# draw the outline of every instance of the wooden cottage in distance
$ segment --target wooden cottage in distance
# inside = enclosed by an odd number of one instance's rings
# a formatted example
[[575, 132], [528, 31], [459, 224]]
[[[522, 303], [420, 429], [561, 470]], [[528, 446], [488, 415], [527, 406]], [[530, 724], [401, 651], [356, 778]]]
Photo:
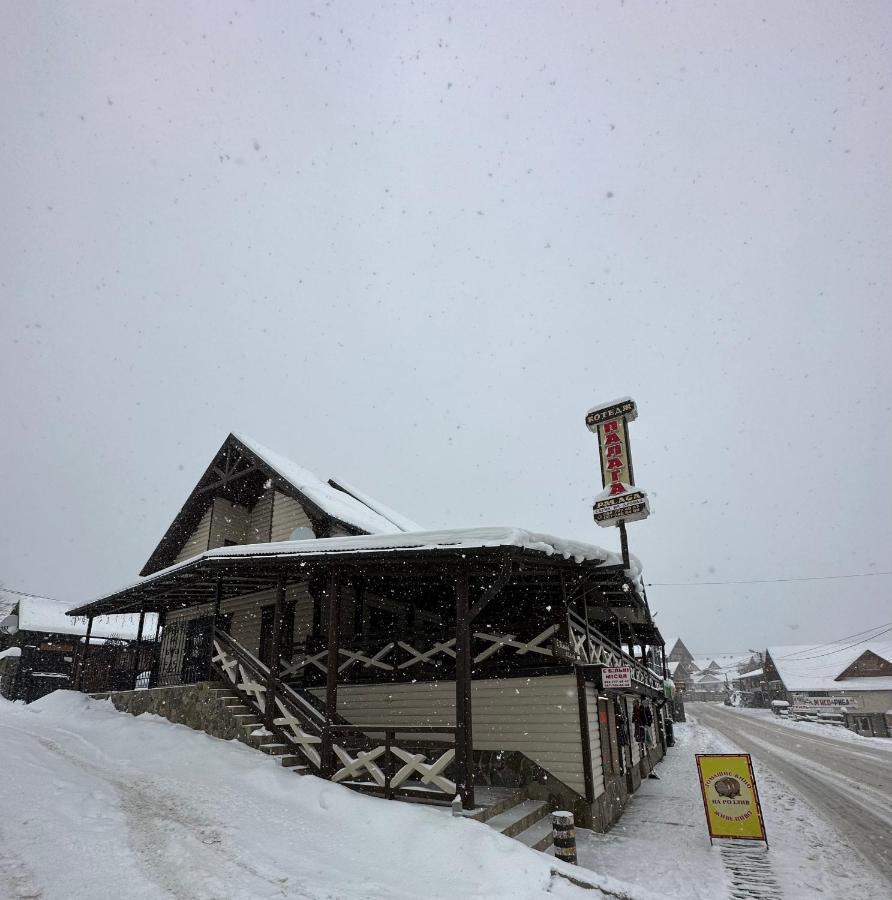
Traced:
[[[160, 625], [149, 684], [163, 693], [212, 680], [245, 710], [244, 716], [301, 770], [382, 796], [448, 803], [458, 793], [465, 810], [478, 809], [507, 789], [526, 797], [543, 816], [558, 805], [576, 810], [578, 824], [607, 829], [664, 751], [664, 664], [661, 639], [648, 610], [636, 560], [627, 570], [619, 556], [596, 547], [514, 528], [427, 531], [342, 482], [322, 480], [246, 437], [229, 435], [152, 554], [138, 582], [70, 611], [89, 618], [110, 613], [158, 614]], [[605, 689], [600, 675], [604, 666], [629, 668], [627, 687]], [[136, 702], [116, 697], [122, 708], [151, 709], [151, 689]], [[517, 824], [534, 832], [532, 812]], [[167, 696], [155, 711], [172, 708]]]

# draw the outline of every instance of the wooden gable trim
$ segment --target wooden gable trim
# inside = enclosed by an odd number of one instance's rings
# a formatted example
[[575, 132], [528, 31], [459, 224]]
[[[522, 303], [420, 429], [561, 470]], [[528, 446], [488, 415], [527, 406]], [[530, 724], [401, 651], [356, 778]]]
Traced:
[[[141, 577], [152, 574], [171, 564], [194, 531], [202, 516], [214, 499], [213, 492], [238, 479], [259, 472], [269, 479], [274, 489], [299, 503], [312, 523], [317, 536], [327, 536], [335, 525], [339, 525], [352, 535], [364, 535], [366, 531], [332, 516], [320, 507], [235, 437], [231, 433], [215, 454], [209, 465], [170, 525], [141, 571]], [[232, 450], [237, 451], [239, 458], [230, 464]], [[250, 464], [244, 467], [243, 461]]]
[[837, 681], [869, 677], [883, 677], [892, 676], [892, 662], [882, 657], [870, 650], [866, 650], [833, 680]]

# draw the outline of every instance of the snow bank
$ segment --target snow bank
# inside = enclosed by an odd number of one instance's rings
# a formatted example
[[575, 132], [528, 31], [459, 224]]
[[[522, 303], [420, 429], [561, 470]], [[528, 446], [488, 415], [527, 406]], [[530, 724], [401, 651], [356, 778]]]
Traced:
[[645, 898], [646, 892], [625, 892], [621, 884], [531, 850], [477, 822], [454, 817], [441, 810], [366, 797], [312, 776], [299, 777], [278, 767], [274, 761], [238, 743], [221, 741], [150, 715], [134, 718], [74, 692], [58, 691], [26, 707], [0, 701], [0, 757], [16, 775], [4, 784], [4, 807], [4, 841], [0, 848], [0, 880], [13, 896], [41, 896], [44, 900], [105, 897], [132, 898], [305, 898], [391, 900], [430, 898], [592, 898], [602, 892], [584, 891], [551, 874], [553, 867], [611, 889], [613, 896]]

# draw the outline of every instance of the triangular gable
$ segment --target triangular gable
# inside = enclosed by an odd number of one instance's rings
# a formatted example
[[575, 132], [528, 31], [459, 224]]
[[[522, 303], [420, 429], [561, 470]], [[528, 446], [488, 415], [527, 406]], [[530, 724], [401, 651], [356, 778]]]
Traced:
[[[270, 488], [296, 502], [310, 522], [316, 537], [325, 537], [340, 533], [359, 535], [397, 533], [404, 530], [352, 495], [323, 481], [310, 472], [245, 436], [230, 434], [219, 449], [139, 574], [149, 575], [172, 564], [207, 516], [216, 498], [251, 509]], [[205, 547], [195, 547], [196, 552], [205, 551]]]
[[892, 676], [892, 661], [884, 658], [870, 650], [867, 650], [838, 675], [836, 681], [855, 678]]

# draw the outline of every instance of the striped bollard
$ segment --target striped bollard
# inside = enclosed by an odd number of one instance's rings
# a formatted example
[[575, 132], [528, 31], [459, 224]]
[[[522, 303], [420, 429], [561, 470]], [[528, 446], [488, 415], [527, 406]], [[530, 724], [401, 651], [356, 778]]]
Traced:
[[554, 853], [556, 858], [568, 863], [577, 864], [577, 856], [575, 826], [573, 813], [566, 811], [554, 811], [552, 815], [554, 846]]

